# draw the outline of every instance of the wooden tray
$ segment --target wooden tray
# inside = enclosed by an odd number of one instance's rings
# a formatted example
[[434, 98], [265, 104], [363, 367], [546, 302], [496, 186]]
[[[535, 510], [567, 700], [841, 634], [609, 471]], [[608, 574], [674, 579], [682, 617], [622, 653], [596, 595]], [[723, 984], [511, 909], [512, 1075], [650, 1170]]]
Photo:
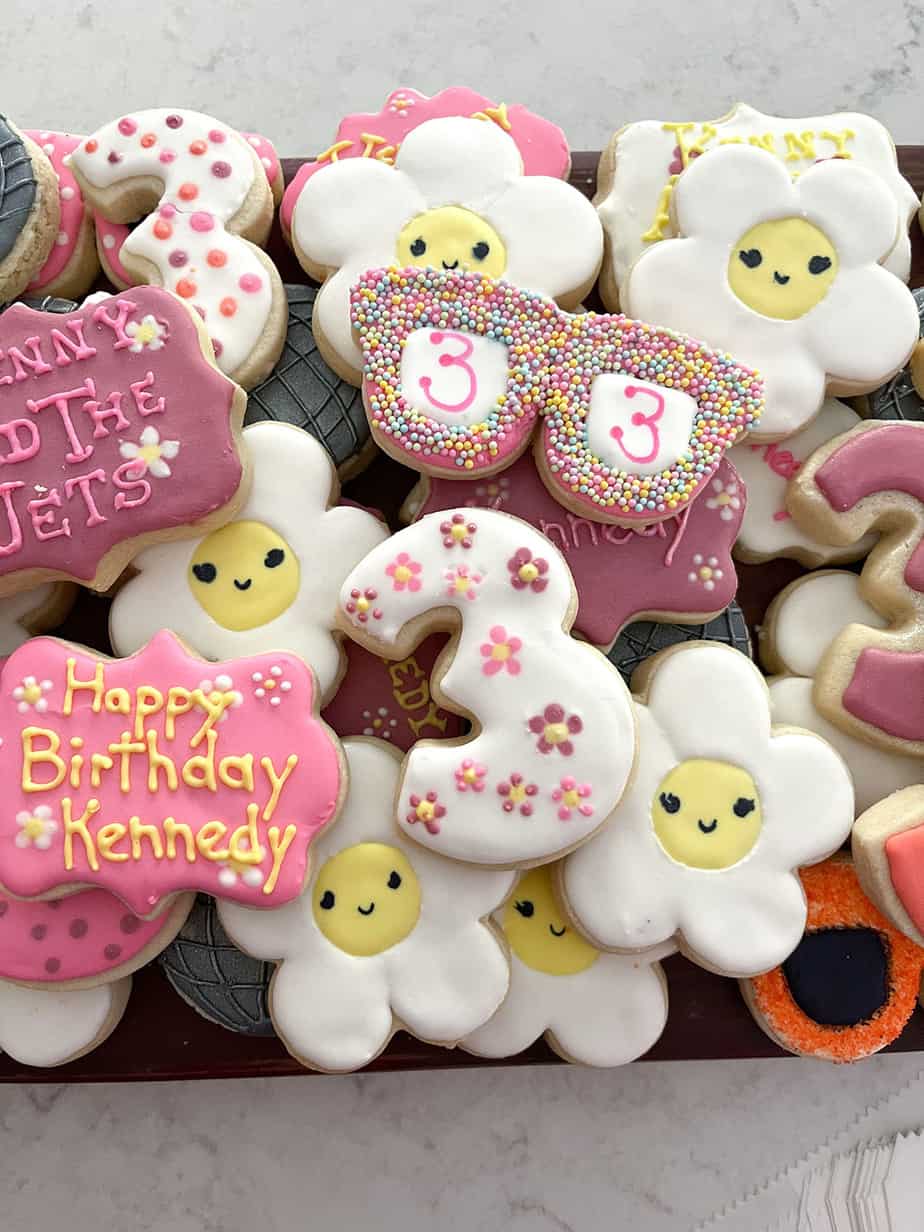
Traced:
[[[155, 963], [136, 974], [127, 1012], [113, 1035], [97, 1050], [67, 1065], [48, 1070], [27, 1067], [0, 1055], [0, 1082], [81, 1082], [278, 1076], [310, 1073], [293, 1060], [277, 1039], [240, 1036], [205, 1020], [178, 998]], [[718, 977], [675, 955], [664, 963], [669, 987], [670, 1010], [666, 1030], [644, 1060], [719, 1059], [786, 1055], [755, 1024], [740, 995], [737, 981]], [[561, 1062], [542, 1042], [516, 1057], [494, 1062], [421, 1043], [399, 1032], [384, 1053], [367, 1068], [380, 1071]], [[344, 495], [382, 510], [395, 527], [398, 508], [415, 481], [413, 473], [382, 455], [362, 474], [345, 486]], [[740, 602], [753, 630], [774, 595], [804, 570], [794, 562], [781, 560], [760, 566], [738, 565]], [[83, 591], [60, 635], [107, 651], [107, 599]], [[597, 152], [575, 152], [570, 181], [590, 198], [596, 189]], [[920, 197], [924, 191], [924, 146], [898, 147], [900, 167]], [[285, 282], [309, 282], [280, 237], [277, 226], [269, 247]], [[888, 1051], [924, 1050], [924, 1010], [918, 1008], [901, 1037]], [[911, 287], [924, 286], [924, 238], [915, 222], [912, 226], [913, 266]], [[286, 159], [282, 164], [288, 183], [302, 161]]]

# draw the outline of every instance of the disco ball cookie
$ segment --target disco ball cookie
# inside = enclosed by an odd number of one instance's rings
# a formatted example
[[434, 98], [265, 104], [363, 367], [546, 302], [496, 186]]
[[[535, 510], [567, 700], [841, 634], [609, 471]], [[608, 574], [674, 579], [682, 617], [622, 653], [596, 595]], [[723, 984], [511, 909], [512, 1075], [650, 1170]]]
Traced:
[[[919, 377], [916, 382], [912, 363], [909, 364], [884, 384], [867, 395], [864, 400], [866, 413], [871, 419], [921, 421], [924, 417], [924, 397], [918, 387], [923, 385]], [[912, 291], [919, 313], [920, 335], [924, 338], [924, 287]], [[920, 355], [920, 341], [913, 354], [912, 359]]]
[[28, 135], [43, 151], [50, 161], [56, 177], [60, 216], [59, 227], [52, 249], [45, 263], [28, 284], [25, 293], [28, 297], [45, 296], [79, 298], [91, 288], [101, 269], [97, 255], [92, 214], [85, 203], [81, 192], [66, 159], [80, 143], [80, 137], [65, 133], [42, 130], [29, 130]]
[[554, 886], [555, 866], [544, 866], [523, 874], [503, 908], [494, 917], [509, 944], [511, 969], [510, 988], [500, 1008], [488, 1022], [462, 1041], [462, 1048], [479, 1056], [498, 1058], [517, 1054], [541, 1037], [566, 1061], [601, 1067], [621, 1066], [642, 1056], [659, 1039], [667, 1020], [668, 1002], [666, 981], [658, 959], [675, 948], [670, 944], [646, 955], [602, 954], [576, 931], [562, 910]]
[[20, 295], [49, 258], [60, 228], [60, 207], [55, 172], [46, 154], [27, 136], [18, 130], [9, 119], [0, 113], [0, 302]]
[[904, 366], [918, 337], [918, 310], [908, 288], [879, 264], [894, 248], [899, 228], [899, 212], [894, 195], [879, 176], [850, 160], [832, 158], [815, 164], [793, 181], [786, 166], [760, 149], [731, 144], [694, 161], [681, 175], [673, 191], [672, 203], [678, 236], [650, 246], [630, 270], [623, 298], [628, 313], [701, 338], [710, 346], [724, 348], [759, 371], [766, 386], [766, 408], [754, 435], [761, 441], [780, 440], [800, 430], [818, 414], [827, 394], [855, 395], [874, 389]]
[[[365, 269], [392, 265], [482, 272], [547, 295], [570, 307], [578, 304], [595, 281], [603, 252], [602, 231], [591, 203], [565, 180], [569, 163], [561, 158], [561, 130], [524, 112], [513, 118], [511, 110], [490, 109], [474, 115], [437, 113], [437, 118], [426, 118], [428, 108], [414, 102], [413, 123], [386, 156], [332, 158], [302, 181], [290, 215], [283, 207], [294, 251], [305, 271], [323, 283], [313, 324], [324, 358], [346, 379], [358, 382], [363, 363], [350, 326], [350, 289]], [[552, 147], [557, 175], [532, 173], [527, 169], [526, 141]]]
[[392, 808], [400, 771], [400, 755], [382, 742], [359, 739], [344, 742], [350, 773], [350, 789], [343, 815], [316, 847], [309, 881], [302, 896], [285, 908], [271, 911], [243, 910], [224, 902], [218, 908], [223, 925], [235, 942], [252, 956], [279, 964], [270, 986], [270, 1006], [274, 1028], [292, 1055], [306, 1067], [329, 1072], [351, 1071], [369, 1063], [383, 1050], [397, 1028], [431, 1043], [452, 1047], [492, 1016], [508, 991], [509, 969], [506, 954], [488, 918], [510, 891], [514, 873], [479, 869], [428, 852], [395, 829]]
[[640, 950], [676, 938], [681, 949], [697, 963], [721, 974], [740, 977], [758, 974], [784, 961], [801, 939], [806, 920], [805, 900], [795, 869], [830, 856], [848, 836], [854, 817], [853, 790], [848, 769], [836, 752], [817, 736], [797, 729], [773, 729], [766, 682], [750, 659], [722, 645], [700, 643], [672, 648], [648, 662], [638, 678], [639, 751], [634, 778], [607, 826], [564, 860], [561, 876], [562, 899], [579, 929], [601, 949]]
[[70, 165], [87, 202], [111, 221], [125, 223], [143, 217], [121, 246], [120, 259], [132, 282], [154, 282], [175, 293], [197, 310], [211, 339], [220, 369], [248, 389], [268, 375], [283, 349], [286, 325], [286, 304], [281, 280], [270, 258], [255, 245], [265, 241], [273, 218], [273, 196], [264, 169], [252, 145], [239, 133], [211, 117], [189, 110], [153, 109], [126, 115], [103, 126], [79, 145], [70, 156]]
[[249, 392], [245, 425], [266, 420], [286, 423], [309, 432], [325, 446], [342, 479], [359, 472], [375, 454], [361, 395], [358, 389], [338, 377], [322, 358], [312, 331], [312, 320], [317, 290], [307, 285], [289, 284], [284, 287], [288, 303], [288, 327], [283, 352], [268, 378]]
[[157, 960], [173, 990], [201, 1016], [229, 1030], [251, 1036], [268, 1036], [274, 1034], [268, 1006], [268, 993], [273, 964], [248, 956], [231, 943], [220, 921], [215, 900], [205, 895], [199, 895], [179, 933]]
[[[183, 641], [211, 660], [265, 651], [286, 650], [298, 655], [313, 668], [324, 700], [330, 699], [343, 672], [342, 635], [334, 632], [340, 586], [351, 569], [388, 536], [382, 522], [360, 508], [337, 505], [338, 485], [331, 461], [320, 443], [308, 434], [282, 423], [259, 423], [244, 429], [243, 437], [254, 473], [248, 499], [236, 518], [202, 538], [159, 544], [134, 558], [132, 578], [117, 593], [110, 612], [110, 636], [118, 654], [132, 654], [157, 633], [166, 618]], [[169, 595], [168, 612], [162, 606]]]
[[745, 616], [737, 602], [732, 601], [720, 615], [702, 624], [684, 625], [651, 620], [637, 621], [624, 628], [607, 652], [607, 656], [629, 685], [633, 674], [645, 661], [654, 655], [673, 646], [695, 641], [714, 641], [729, 646], [750, 658], [752, 653], [750, 634]]

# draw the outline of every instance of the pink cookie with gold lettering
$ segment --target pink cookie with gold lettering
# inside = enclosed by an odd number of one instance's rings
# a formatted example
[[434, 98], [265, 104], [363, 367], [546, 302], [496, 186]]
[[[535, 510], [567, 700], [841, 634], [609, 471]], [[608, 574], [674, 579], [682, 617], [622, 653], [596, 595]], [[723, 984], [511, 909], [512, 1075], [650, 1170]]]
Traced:
[[140, 287], [62, 315], [37, 312], [15, 304], [0, 319], [0, 596], [65, 577], [102, 590], [113, 583], [134, 555], [149, 543], [215, 528], [233, 516], [243, 499], [244, 465], [237, 445], [245, 401], [243, 392], [216, 369], [199, 320], [175, 297], [155, 287]]
[[49, 638], [36, 638], [13, 653], [0, 679], [0, 775], [7, 786], [0, 815], [0, 886], [20, 898], [58, 897], [89, 886], [110, 891], [138, 915], [155, 918], [183, 891], [202, 891], [257, 907], [273, 907], [299, 896], [306, 880], [309, 843], [337, 814], [346, 784], [338, 742], [317, 716], [317, 690], [312, 673], [300, 658], [282, 652], [211, 664], [187, 652], [171, 633], [164, 631], [135, 656], [120, 661]]
[[43, 151], [49, 159], [57, 177], [60, 220], [53, 247], [45, 263], [27, 286], [25, 295], [32, 297], [43, 295], [79, 299], [91, 288], [99, 272], [92, 215], [86, 206], [80, 189], [67, 162], [67, 158], [81, 141], [81, 137], [66, 133], [43, 130], [28, 130], [27, 134]]

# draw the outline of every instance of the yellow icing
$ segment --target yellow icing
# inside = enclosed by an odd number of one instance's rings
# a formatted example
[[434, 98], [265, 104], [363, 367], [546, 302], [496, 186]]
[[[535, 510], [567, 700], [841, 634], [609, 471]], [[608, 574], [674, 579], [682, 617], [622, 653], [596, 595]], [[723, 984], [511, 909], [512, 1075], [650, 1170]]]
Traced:
[[504, 910], [503, 928], [513, 952], [527, 967], [551, 975], [574, 975], [589, 968], [598, 957], [598, 951], [569, 925], [557, 901], [549, 866], [542, 866], [527, 873], [517, 885]]
[[502, 276], [506, 267], [506, 251], [504, 243], [491, 225], [477, 214], [460, 206], [450, 205], [429, 210], [414, 217], [402, 229], [397, 239], [396, 254], [400, 266], [408, 266], [474, 270], [496, 278]]
[[665, 852], [678, 863], [694, 868], [716, 870], [728, 868], [742, 860], [757, 842], [762, 824], [761, 804], [755, 783], [749, 772], [732, 764], [709, 759], [690, 759], [674, 767], [662, 780], [655, 791], [651, 806], [654, 833]]
[[728, 266], [728, 280], [733, 293], [747, 306], [762, 316], [784, 320], [794, 320], [808, 313], [825, 297], [837, 274], [838, 258], [834, 245], [819, 228], [801, 218], [787, 218], [758, 224], [745, 233], [731, 249]]
[[402, 851], [394, 846], [373, 842], [364, 842], [342, 850], [325, 863], [316, 878], [312, 893], [313, 916], [320, 931], [333, 945], [351, 955], [366, 957], [380, 953], [403, 941], [415, 927], [420, 914], [421, 896], [419, 882], [409, 861]]
[[197, 547], [190, 563], [187, 579], [191, 591], [208, 615], [221, 626], [232, 631], [243, 631], [267, 624], [287, 610], [297, 597], [300, 584], [300, 568], [298, 559], [289, 544], [275, 531], [264, 523], [250, 520], [241, 520], [229, 524], [207, 536]]

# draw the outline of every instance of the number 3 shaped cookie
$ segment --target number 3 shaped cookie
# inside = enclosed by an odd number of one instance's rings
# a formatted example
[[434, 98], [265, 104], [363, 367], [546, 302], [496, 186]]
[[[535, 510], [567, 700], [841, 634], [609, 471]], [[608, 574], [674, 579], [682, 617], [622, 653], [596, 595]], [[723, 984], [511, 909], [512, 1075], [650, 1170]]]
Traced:
[[341, 593], [341, 625], [373, 653], [392, 659], [406, 657], [431, 629], [457, 629], [457, 638], [436, 667], [438, 702], [473, 717], [477, 733], [465, 743], [419, 741], [406, 757], [398, 798], [398, 823], [409, 838], [455, 859], [502, 868], [543, 864], [578, 846], [604, 822], [621, 797], [635, 759], [635, 716], [630, 696], [618, 673], [598, 651], [568, 635], [576, 607], [574, 586], [564, 558], [539, 532], [520, 520], [496, 511], [464, 508], [429, 515], [374, 549], [347, 579]]

